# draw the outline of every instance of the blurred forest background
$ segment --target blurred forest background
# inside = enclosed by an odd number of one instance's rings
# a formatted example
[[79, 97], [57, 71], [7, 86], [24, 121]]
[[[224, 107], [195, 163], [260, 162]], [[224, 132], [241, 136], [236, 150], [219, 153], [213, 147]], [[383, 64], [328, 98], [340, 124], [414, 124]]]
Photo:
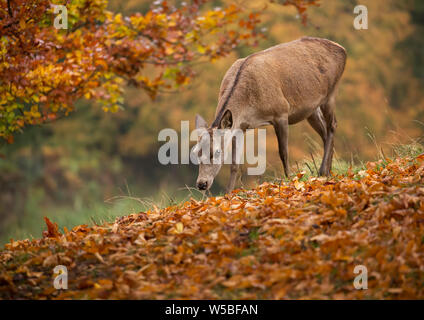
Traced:
[[[336, 163], [356, 164], [375, 159], [380, 152], [392, 156], [392, 146], [420, 140], [424, 132], [424, 2], [420, 0], [345, 0], [323, 0], [318, 7], [308, 7], [308, 22], [306, 26], [301, 23], [294, 8], [280, 6], [266, 1], [251, 1], [237, 2], [256, 10], [265, 8], [262, 17], [262, 27], [267, 28], [266, 37], [256, 48], [242, 48], [225, 58], [212, 63], [202, 63], [195, 67], [198, 74], [192, 85], [176, 93], [159, 95], [154, 102], [143, 91], [132, 88], [125, 89], [125, 110], [113, 114], [105, 113], [99, 108], [94, 108], [83, 101], [78, 104], [78, 111], [65, 118], [41, 127], [33, 127], [15, 137], [15, 144], [2, 146], [0, 152], [0, 243], [19, 238], [40, 236], [43, 226], [43, 216], [47, 216], [61, 226], [72, 227], [78, 224], [90, 224], [144, 209], [153, 202], [158, 206], [180, 201], [190, 196], [200, 196], [197, 192], [186, 187], [193, 187], [198, 169], [192, 165], [160, 165], [156, 154], [162, 143], [157, 140], [159, 131], [164, 128], [173, 128], [180, 132], [180, 120], [189, 120], [193, 129], [195, 113], [199, 113], [210, 122], [214, 116], [220, 82], [226, 71], [236, 59], [279, 43], [290, 41], [306, 35], [328, 38], [343, 45], [348, 53], [348, 61], [339, 91], [337, 108], [338, 128], [336, 136]], [[313, 153], [320, 159], [321, 141], [305, 121], [290, 128], [289, 147], [291, 164], [301, 163]], [[261, 177], [242, 177], [243, 186], [247, 187], [264, 180], [281, 176], [282, 170], [277, 150], [277, 142], [272, 128], [268, 128], [267, 147], [267, 174]], [[110, 0], [110, 10], [127, 14], [147, 11], [151, 1], [139, 0], [120, 1]], [[367, 5], [369, 17], [369, 30], [355, 30], [353, 8], [358, 4]], [[211, 191], [216, 194], [222, 191], [228, 177], [228, 169], [223, 169]], [[214, 5], [219, 6], [222, 1], [215, 1]]]

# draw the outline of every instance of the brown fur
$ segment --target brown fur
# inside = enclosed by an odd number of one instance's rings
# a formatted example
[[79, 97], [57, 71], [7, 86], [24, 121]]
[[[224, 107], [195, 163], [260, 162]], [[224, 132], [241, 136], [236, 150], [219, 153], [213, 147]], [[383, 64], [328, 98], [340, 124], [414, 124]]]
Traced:
[[[310, 113], [319, 106], [327, 102], [334, 90], [344, 70], [346, 59], [346, 52], [344, 48], [337, 44], [326, 39], [305, 37], [298, 40], [278, 45], [236, 61], [227, 72], [221, 84], [220, 95], [215, 120], [212, 127], [218, 127], [225, 110], [232, 110], [234, 124], [244, 121], [249, 122], [245, 115], [255, 114], [270, 125], [272, 118], [285, 112], [289, 112], [289, 123], [293, 124], [307, 118], [306, 114]], [[248, 127], [256, 127], [254, 124]]]
[[282, 159], [286, 175], [288, 175], [287, 157], [288, 157], [287, 145], [288, 125], [307, 119], [312, 126], [322, 137], [324, 144], [324, 157], [319, 174], [328, 174], [330, 169], [333, 150], [333, 137], [336, 126], [336, 121], [334, 113], [336, 88], [343, 73], [346, 61], [346, 52], [343, 47], [327, 39], [304, 37], [291, 42], [280, 44], [238, 60], [232, 65], [225, 75], [221, 85], [215, 119], [210, 129], [219, 128], [240, 128], [244, 130], [270, 124], [275, 128], [279, 143], [280, 155]]

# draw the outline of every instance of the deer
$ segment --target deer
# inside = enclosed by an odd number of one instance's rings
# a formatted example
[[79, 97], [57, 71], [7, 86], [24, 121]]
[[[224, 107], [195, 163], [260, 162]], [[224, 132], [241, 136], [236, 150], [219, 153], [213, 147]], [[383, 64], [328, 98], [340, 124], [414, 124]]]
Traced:
[[[288, 158], [288, 148], [289, 126], [306, 119], [313, 129], [318, 133], [322, 140], [324, 152], [319, 172], [319, 176], [329, 176], [331, 168], [334, 149], [334, 137], [337, 124], [335, 113], [335, 98], [340, 79], [345, 69], [347, 55], [345, 49], [340, 45], [327, 39], [311, 37], [303, 37], [296, 40], [271, 47], [235, 61], [226, 73], [221, 83], [216, 111], [214, 120], [210, 127], [200, 115], [196, 115], [195, 128], [204, 130], [207, 134], [199, 135], [195, 149], [210, 148], [210, 158], [222, 152], [226, 146], [222, 143], [215, 148], [211, 138], [216, 130], [231, 130], [238, 129], [244, 131], [268, 125], [273, 125], [278, 142], [279, 153], [286, 178], [290, 177]], [[208, 190], [212, 185], [223, 164], [223, 160], [206, 163], [199, 162], [199, 172], [196, 184], [199, 190]], [[236, 152], [236, 142], [234, 138], [231, 142], [232, 158], [230, 176], [226, 192], [230, 192], [234, 189], [239, 165], [235, 160]]]

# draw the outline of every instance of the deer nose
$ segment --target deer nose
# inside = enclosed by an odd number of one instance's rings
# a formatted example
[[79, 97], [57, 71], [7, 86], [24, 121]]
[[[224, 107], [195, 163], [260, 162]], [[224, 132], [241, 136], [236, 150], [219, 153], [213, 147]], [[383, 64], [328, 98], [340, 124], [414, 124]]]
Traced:
[[208, 183], [206, 182], [200, 181], [202, 182], [198, 182], [197, 186], [199, 190], [206, 190], [207, 188]]

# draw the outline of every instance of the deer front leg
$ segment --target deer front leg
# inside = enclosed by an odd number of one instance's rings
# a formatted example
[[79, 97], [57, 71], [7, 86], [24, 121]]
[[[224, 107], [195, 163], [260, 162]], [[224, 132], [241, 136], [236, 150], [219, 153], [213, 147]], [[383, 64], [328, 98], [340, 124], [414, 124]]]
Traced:
[[284, 116], [274, 122], [274, 127], [275, 131], [278, 141], [279, 151], [280, 157], [282, 161], [286, 177], [288, 178], [290, 174], [289, 170], [288, 161], [288, 126], [289, 128], [288, 120], [288, 116]]
[[227, 187], [226, 192], [227, 193], [231, 192], [234, 188], [237, 176], [238, 169], [238, 165], [236, 164], [231, 164], [231, 170], [229, 182]]
[[337, 126], [337, 122], [334, 111], [335, 107], [334, 98], [331, 98], [328, 104], [321, 106], [327, 127], [327, 133], [326, 142], [324, 146], [324, 155], [322, 163], [320, 170], [320, 175], [329, 175], [332, 165], [332, 161], [334, 150], [334, 134]]
[[232, 140], [232, 159], [230, 171], [230, 177], [229, 182], [227, 187], [226, 192], [227, 193], [231, 192], [234, 188], [237, 177], [238, 169], [239, 165], [237, 162], [237, 157], [236, 150], [237, 152], [236, 144], [236, 140], [234, 137]]

